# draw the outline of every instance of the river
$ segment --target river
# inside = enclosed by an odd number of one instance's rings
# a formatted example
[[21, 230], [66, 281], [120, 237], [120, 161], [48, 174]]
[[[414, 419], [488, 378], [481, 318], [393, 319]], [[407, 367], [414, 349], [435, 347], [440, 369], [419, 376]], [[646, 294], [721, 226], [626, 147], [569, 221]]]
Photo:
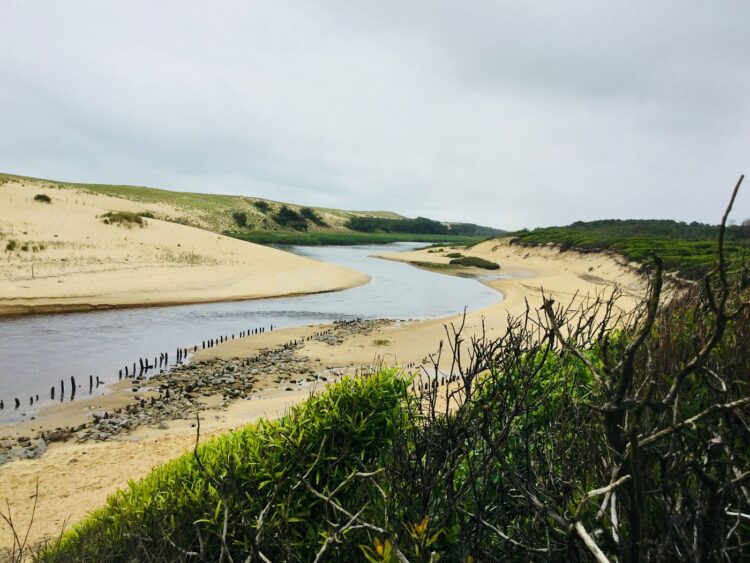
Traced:
[[[142, 357], [153, 358], [166, 350], [173, 362], [176, 347], [200, 346], [201, 341], [256, 328], [289, 327], [331, 322], [340, 319], [371, 318], [418, 319], [443, 317], [469, 310], [475, 310], [499, 301], [503, 297], [475, 279], [444, 275], [415, 268], [405, 263], [374, 258], [375, 253], [412, 250], [425, 245], [412, 243], [396, 243], [383, 246], [316, 247], [292, 247], [290, 251], [318, 260], [344, 265], [371, 276], [371, 283], [344, 291], [292, 297], [232, 302], [31, 316], [0, 319], [0, 398], [6, 407], [0, 411], [0, 423], [12, 422], [33, 415], [35, 408], [50, 403], [50, 387], [64, 380], [67, 389], [70, 384], [70, 376], [75, 376], [79, 386], [78, 397], [88, 396], [90, 375], [110, 384], [118, 379], [118, 370]], [[37, 394], [41, 400], [30, 409], [29, 396]], [[93, 393], [106, 393], [108, 386], [102, 385]], [[21, 408], [13, 409], [16, 396], [21, 402]]]

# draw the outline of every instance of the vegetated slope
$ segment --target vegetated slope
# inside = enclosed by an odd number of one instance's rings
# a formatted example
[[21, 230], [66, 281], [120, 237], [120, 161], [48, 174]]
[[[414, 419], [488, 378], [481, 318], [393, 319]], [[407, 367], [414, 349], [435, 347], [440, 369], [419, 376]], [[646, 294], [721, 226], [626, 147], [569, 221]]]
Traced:
[[[343, 382], [299, 407], [281, 421], [259, 423], [220, 438], [167, 465], [113, 498], [42, 556], [42, 561], [221, 560], [354, 561], [388, 562], [403, 561], [578, 561], [606, 557], [610, 560], [743, 560], [750, 556], [750, 527], [742, 516], [750, 511], [744, 488], [750, 476], [750, 396], [746, 385], [750, 374], [750, 308], [742, 305], [750, 296], [719, 276], [666, 302], [660, 296], [661, 269], [657, 266], [647, 301], [621, 324], [614, 302], [603, 298], [579, 316], [575, 309], [545, 301], [541, 317], [532, 308], [498, 339], [472, 339], [472, 358], [448, 387], [418, 384], [412, 388], [393, 371]], [[451, 337], [454, 345], [466, 340], [460, 333]]]
[[[705, 274], [715, 263], [716, 244], [719, 234], [719, 226], [696, 223], [687, 223], [668, 220], [600, 220], [588, 222], [577, 222], [567, 226], [540, 228], [513, 233], [513, 241], [527, 245], [557, 244], [562, 251], [571, 248], [590, 250], [612, 250], [625, 256], [631, 260], [643, 263], [655, 254], [659, 256], [668, 270], [676, 270], [683, 278], [696, 279]], [[750, 250], [750, 226], [727, 226], [725, 250], [731, 261], [740, 262]]]
[[[393, 233], [388, 237], [361, 237], [346, 224], [350, 221], [360, 217], [392, 221], [410, 221], [396, 213], [385, 211], [350, 211], [326, 208], [311, 207], [252, 197], [172, 191], [138, 186], [74, 183], [32, 178], [0, 173], [0, 185], [6, 182], [18, 181], [37, 184], [42, 187], [87, 191], [169, 208], [169, 213], [155, 207], [153, 217], [197, 227], [259, 243], [325, 244], [411, 240], [415, 237], [399, 236]], [[462, 223], [463, 227], [445, 227], [441, 238], [423, 237], [425, 241], [445, 240], [447, 235], [458, 235], [466, 238], [456, 242], [474, 242], [497, 230]], [[416, 232], [416, 234], [431, 235], [432, 231]], [[397, 232], [411, 235], [414, 231], [399, 231]], [[346, 235], [352, 235], [348, 240]]]

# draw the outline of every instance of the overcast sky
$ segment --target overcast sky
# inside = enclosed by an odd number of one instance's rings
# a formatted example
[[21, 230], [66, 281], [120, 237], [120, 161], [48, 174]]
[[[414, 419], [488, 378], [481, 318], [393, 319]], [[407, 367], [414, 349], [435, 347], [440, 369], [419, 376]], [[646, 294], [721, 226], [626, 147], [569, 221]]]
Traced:
[[[354, 209], [389, 209], [406, 215], [475, 222], [510, 229], [603, 218], [669, 218], [717, 223], [738, 174], [750, 171], [750, 3], [746, 1], [575, 2], [299, 1], [67, 1], [0, 0], [0, 171], [71, 181], [132, 184], [181, 190], [252, 195], [303, 204]], [[750, 180], [733, 216], [739, 220], [750, 217]]]

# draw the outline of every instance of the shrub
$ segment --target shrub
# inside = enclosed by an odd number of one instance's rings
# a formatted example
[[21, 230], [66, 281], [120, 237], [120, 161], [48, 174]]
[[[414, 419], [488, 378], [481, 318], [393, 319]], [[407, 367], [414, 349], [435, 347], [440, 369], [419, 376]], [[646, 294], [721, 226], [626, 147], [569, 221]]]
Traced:
[[107, 212], [101, 216], [103, 223], [124, 226], [128, 228], [132, 227], [133, 225], [137, 225], [140, 227], [144, 227], [145, 223], [140, 214], [131, 212], [119, 211], [117, 212]]
[[10, 252], [15, 250], [17, 246], [17, 241], [12, 239], [6, 243], [6, 245], [5, 250]]
[[296, 230], [302, 231], [306, 231], [308, 226], [307, 223], [307, 219], [297, 212], [285, 205], [283, 205], [280, 209], [278, 213], [273, 216], [274, 221], [281, 226], [290, 227]]
[[[263, 420], [203, 444], [196, 450], [155, 470], [143, 480], [110, 497], [107, 504], [65, 535], [60, 545], [43, 555], [45, 561], [159, 560], [166, 561], [183, 560], [186, 550], [202, 554], [196, 560], [225, 558], [227, 552], [236, 561], [244, 561], [248, 554], [261, 552], [271, 560], [312, 560], [329, 532], [326, 521], [336, 518], [327, 504], [309, 490], [332, 492], [354, 473], [382, 463], [394, 437], [400, 405], [407, 387], [394, 371], [385, 371], [368, 378], [346, 379], [295, 408], [284, 418], [274, 421]], [[340, 489], [347, 496], [376, 503], [379, 492], [366, 481], [354, 479]], [[358, 550], [355, 544], [330, 548], [331, 560], [355, 561]], [[348, 539], [368, 540], [362, 531]], [[227, 528], [226, 540], [222, 540], [224, 524]], [[259, 535], [259, 518], [264, 522]]]
[[470, 267], [475, 267], [490, 270], [496, 270], [500, 268], [498, 264], [478, 257], [468, 256], [463, 256], [465, 257], [451, 259], [449, 263], [453, 265], [458, 265]]
[[464, 255], [460, 253], [456, 252], [452, 252], [445, 255], [449, 258], [460, 258], [464, 257]]
[[38, 202], [45, 203], [51, 203], [51, 198], [45, 194], [36, 194], [33, 199]]
[[311, 208], [307, 207], [300, 208], [300, 215], [311, 221], [315, 224], [322, 227], [328, 226], [326, 222]]
[[271, 207], [266, 201], [260, 200], [258, 201], [254, 201], [253, 204], [260, 212], [266, 214], [271, 208]]
[[246, 213], [238, 211], [232, 212], [232, 217], [237, 226], [245, 228], [247, 224], [247, 217]]

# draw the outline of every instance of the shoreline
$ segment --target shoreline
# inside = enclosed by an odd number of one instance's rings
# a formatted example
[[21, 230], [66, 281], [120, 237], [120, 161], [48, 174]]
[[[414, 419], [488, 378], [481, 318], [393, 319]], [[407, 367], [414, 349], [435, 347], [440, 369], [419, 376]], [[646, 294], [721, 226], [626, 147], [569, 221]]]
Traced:
[[0, 320], [26, 317], [36, 315], [45, 315], [68, 314], [125, 309], [138, 309], [219, 303], [253, 301], [258, 301], [281, 298], [297, 297], [337, 292], [362, 286], [371, 282], [371, 277], [364, 274], [360, 274], [361, 279], [352, 280], [348, 283], [327, 289], [263, 295], [241, 296], [211, 297], [196, 299], [186, 298], [182, 299], [177, 298], [154, 301], [148, 301], [100, 303], [86, 303], [82, 302], [66, 303], [47, 303], [35, 305], [7, 303], [7, 300], [0, 299]]
[[[370, 277], [349, 268], [304, 257], [285, 251], [240, 240], [176, 222], [156, 219], [152, 216], [180, 217], [181, 210], [164, 203], [143, 203], [115, 197], [73, 190], [62, 190], [14, 180], [0, 185], [0, 239], [5, 250], [4, 260], [0, 261], [0, 319], [40, 314], [193, 304], [284, 297], [342, 290], [369, 283]], [[107, 218], [113, 211], [128, 219], [114, 224]], [[47, 196], [48, 204], [35, 201], [35, 194]]]
[[[365, 329], [352, 323], [289, 328], [230, 341], [192, 354], [190, 366], [215, 370], [218, 379], [227, 377], [226, 367], [234, 365], [230, 374], [248, 372], [254, 379], [251, 387], [242, 388], [239, 375], [232, 384], [206, 382], [212, 390], [233, 388], [253, 398], [223, 398], [222, 394], [184, 391], [189, 383], [181, 383], [180, 400], [185, 400], [185, 393], [197, 396], [191, 402], [206, 401], [198, 406], [207, 437], [236, 428], [263, 416], [278, 416], [283, 408], [300, 401], [335, 378], [320, 374], [352, 373], [368, 366], [396, 366], [411, 372], [430, 366], [430, 355], [436, 352], [448, 325], [465, 320], [465, 335], [480, 334], [483, 329], [490, 338], [503, 332], [507, 326], [507, 316], [522, 314], [528, 304], [536, 306], [542, 291], [567, 303], [576, 292], [593, 294], [621, 282], [627, 289], [622, 306], [627, 307], [637, 300], [641, 279], [621, 265], [603, 256], [585, 257], [543, 249], [529, 250], [495, 240], [461, 252], [490, 259], [501, 264], [501, 273], [519, 274], [513, 279], [479, 280], [504, 296], [497, 303], [466, 314], [418, 321], [379, 321]], [[188, 418], [162, 421], [151, 419], [139, 427], [114, 434], [103, 440], [87, 438], [81, 443], [71, 440], [49, 444], [48, 450], [38, 459], [16, 460], [0, 466], [0, 490], [4, 491], [21, 526], [29, 519], [35, 483], [39, 478], [40, 498], [32, 541], [56, 536], [64, 519], [69, 516], [71, 525], [105, 501], [107, 496], [131, 480], [144, 476], [153, 466], [164, 463], [193, 447], [195, 438], [193, 411]], [[147, 402], [146, 408], [158, 413], [159, 390], [148, 389], [150, 380], [142, 380], [135, 395], [131, 390], [122, 395], [132, 404], [138, 399]], [[415, 261], [444, 262], [449, 258], [427, 249], [388, 257], [406, 262]], [[274, 366], [263, 368], [253, 366], [264, 349], [285, 354]], [[107, 420], [123, 420], [120, 414], [104, 419], [99, 407], [96, 433], [111, 425]], [[7, 529], [0, 525], [0, 549], [7, 545]], [[103, 396], [112, 399], [117, 393]]]

